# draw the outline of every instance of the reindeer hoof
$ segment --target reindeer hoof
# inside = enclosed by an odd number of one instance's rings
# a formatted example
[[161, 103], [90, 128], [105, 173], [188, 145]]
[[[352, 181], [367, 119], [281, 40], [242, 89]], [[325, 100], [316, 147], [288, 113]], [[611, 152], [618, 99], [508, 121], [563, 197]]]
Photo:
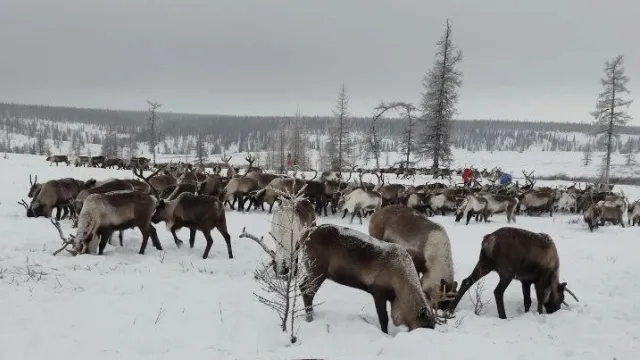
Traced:
[[306, 317], [306, 322], [312, 322], [313, 320], [313, 315], [311, 314], [307, 314]]
[[181, 248], [183, 244], [183, 241], [179, 240], [178, 239], [175, 243], [178, 248]]

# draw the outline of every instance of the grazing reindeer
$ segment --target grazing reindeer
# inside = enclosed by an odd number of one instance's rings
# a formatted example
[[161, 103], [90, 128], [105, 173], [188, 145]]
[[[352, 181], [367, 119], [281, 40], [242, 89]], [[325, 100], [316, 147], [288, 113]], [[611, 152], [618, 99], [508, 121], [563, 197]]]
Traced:
[[174, 238], [176, 244], [179, 248], [183, 242], [177, 236], [176, 231], [183, 227], [188, 227], [190, 231], [190, 236], [189, 240], [190, 248], [194, 247], [196, 231], [202, 231], [207, 243], [202, 259], [207, 259], [209, 253], [213, 243], [211, 235], [211, 230], [217, 228], [224, 238], [226, 243], [229, 259], [233, 258], [230, 235], [227, 231], [227, 226], [224, 207], [218, 199], [212, 196], [204, 195], [196, 195], [189, 193], [182, 193], [176, 199], [167, 201], [161, 199], [157, 205], [151, 219], [154, 224], [164, 221], [169, 228]]
[[[92, 179], [86, 182], [70, 178], [65, 178], [61, 179], [48, 181], [41, 186], [40, 190], [36, 192], [31, 203], [27, 209], [27, 217], [37, 217], [42, 216], [50, 218], [52, 214], [53, 208], [63, 209], [64, 213], [63, 218], [67, 214], [69, 206], [73, 200], [83, 189], [88, 188], [94, 185], [96, 181]], [[62, 215], [59, 210], [55, 218], [59, 221]]]
[[342, 285], [366, 291], [373, 296], [382, 332], [388, 333], [388, 323], [387, 302], [391, 302], [391, 319], [396, 326], [405, 325], [411, 330], [418, 328], [427, 328], [434, 329], [437, 322], [437, 317], [421, 289], [419, 279], [410, 255], [402, 246], [382, 241], [355, 230], [331, 224], [325, 224], [308, 230], [302, 235], [301, 244], [304, 250], [303, 256], [306, 272], [300, 284], [307, 321], [313, 321], [313, 299], [324, 281], [328, 279]]
[[355, 216], [357, 214], [359, 218], [360, 224], [362, 224], [362, 211], [372, 210], [375, 212], [382, 208], [382, 197], [380, 193], [359, 188], [358, 188], [343, 196], [342, 196], [337, 206], [338, 210], [344, 210], [342, 218], [345, 218], [348, 212], [353, 213], [349, 223], [352, 223]]
[[46, 159], [46, 161], [50, 162], [50, 166], [54, 163], [56, 163], [56, 166], [58, 166], [60, 162], [66, 163], [68, 167], [70, 164], [70, 162], [67, 155], [51, 155], [53, 156], [48, 156]]
[[500, 277], [500, 281], [494, 291], [495, 300], [500, 319], [506, 319], [503, 298], [504, 292], [514, 278], [520, 280], [523, 292], [525, 313], [529, 311], [531, 306], [530, 288], [533, 283], [535, 287], [538, 302], [537, 309], [538, 313], [543, 313], [543, 305], [549, 315], [559, 309], [564, 300], [564, 292], [566, 291], [578, 301], [574, 294], [566, 286], [566, 282], [559, 283], [559, 271], [560, 263], [556, 247], [553, 241], [546, 233], [535, 233], [522, 229], [510, 227], [503, 227], [485, 236], [482, 242], [479, 259], [470, 276], [464, 279], [455, 299], [450, 305], [448, 311], [453, 312], [464, 294], [473, 284], [492, 271], [496, 271]]
[[96, 193], [90, 195], [85, 199], [83, 208], [78, 217], [78, 225], [77, 232], [74, 238], [74, 250], [75, 254], [89, 253], [93, 255], [98, 247], [98, 255], [102, 255], [108, 241], [114, 231], [121, 231], [136, 227], [141, 231], [143, 238], [139, 254], [144, 254], [150, 236], [154, 246], [158, 250], [163, 251], [155, 229], [151, 223], [151, 217], [155, 207], [156, 200], [149, 195], [134, 191], [113, 191], [108, 193]]
[[454, 280], [454, 273], [450, 242], [447, 234], [443, 226], [430, 220], [424, 215], [413, 209], [403, 205], [390, 205], [374, 213], [369, 224], [369, 234], [378, 239], [399, 245], [406, 249], [410, 254], [421, 280], [421, 287], [428, 299], [437, 303], [439, 309], [447, 309], [450, 300], [455, 299], [457, 284]]

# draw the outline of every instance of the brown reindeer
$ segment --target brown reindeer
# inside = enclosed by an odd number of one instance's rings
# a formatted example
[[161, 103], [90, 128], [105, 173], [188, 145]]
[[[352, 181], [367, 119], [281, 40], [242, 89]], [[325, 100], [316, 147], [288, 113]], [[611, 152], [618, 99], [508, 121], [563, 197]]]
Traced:
[[421, 279], [421, 286], [427, 298], [438, 303], [438, 308], [443, 310], [447, 308], [450, 302], [455, 296], [457, 284], [454, 280], [454, 273], [450, 242], [447, 234], [443, 226], [430, 220], [426, 216], [411, 208], [403, 205], [390, 205], [374, 213], [369, 221], [369, 234], [378, 239], [399, 245], [406, 249], [411, 256], [416, 269]]
[[537, 309], [538, 313], [543, 313], [543, 305], [549, 315], [559, 309], [565, 298], [564, 294], [565, 290], [578, 301], [574, 294], [566, 286], [566, 282], [559, 283], [559, 271], [560, 263], [556, 247], [553, 241], [546, 233], [536, 233], [522, 229], [510, 227], [503, 227], [485, 236], [482, 242], [479, 259], [470, 276], [464, 279], [455, 299], [450, 305], [448, 311], [453, 312], [464, 294], [473, 284], [492, 271], [496, 271], [501, 279], [494, 291], [499, 317], [506, 320], [503, 297], [505, 290], [514, 278], [520, 280], [523, 292], [525, 313], [529, 311], [531, 306], [530, 287], [534, 284], [538, 301]]
[[295, 173], [293, 178], [290, 177], [286, 178], [275, 178], [264, 188], [255, 193], [253, 201], [258, 204], [262, 204], [266, 202], [269, 206], [269, 213], [271, 213], [275, 202], [280, 199], [280, 194], [285, 193], [297, 193], [305, 184], [304, 180], [295, 178]]
[[91, 188], [80, 191], [73, 201], [75, 210], [79, 215], [83, 207], [84, 202], [89, 195], [97, 193], [105, 193], [113, 191], [127, 190], [131, 191], [135, 190], [134, 186], [130, 182], [126, 180], [116, 179], [112, 179], [99, 183], [95, 186]]
[[46, 161], [50, 162], [50, 166], [54, 163], [56, 163], [56, 166], [58, 166], [60, 162], [66, 163], [67, 166], [71, 165], [67, 155], [51, 155], [53, 156], [48, 156], [46, 159]]
[[202, 259], [207, 259], [210, 250], [213, 243], [211, 235], [211, 230], [217, 228], [224, 238], [226, 243], [229, 259], [233, 258], [230, 235], [227, 230], [227, 226], [224, 207], [218, 199], [212, 196], [202, 195], [196, 195], [189, 193], [182, 193], [176, 199], [167, 201], [161, 199], [157, 205], [151, 219], [154, 224], [164, 221], [170, 229], [176, 244], [179, 248], [183, 243], [177, 236], [176, 231], [183, 227], [188, 227], [190, 231], [190, 236], [189, 240], [190, 248], [194, 248], [195, 236], [197, 230], [201, 231], [206, 239], [207, 243]]
[[302, 257], [307, 270], [300, 284], [307, 321], [313, 321], [313, 299], [324, 281], [328, 279], [342, 285], [366, 291], [373, 296], [382, 332], [388, 333], [388, 323], [387, 302], [391, 302], [391, 317], [395, 325], [405, 325], [411, 330], [418, 328], [435, 328], [438, 319], [420, 286], [420, 282], [410, 255], [402, 246], [382, 241], [355, 230], [331, 224], [324, 224], [308, 230], [301, 237], [300, 245], [304, 254]]
[[97, 193], [89, 195], [84, 201], [84, 205], [78, 217], [78, 224], [77, 233], [73, 238], [74, 250], [75, 254], [89, 253], [94, 254], [98, 249], [98, 255], [102, 255], [105, 247], [113, 232], [137, 227], [141, 232], [143, 237], [139, 254], [144, 254], [150, 236], [154, 247], [161, 252], [162, 248], [155, 229], [151, 223], [151, 219], [156, 203], [155, 199], [147, 194], [130, 190], [128, 191], [114, 191], [107, 193]]
[[[48, 181], [42, 185], [39, 191], [36, 191], [32, 201], [27, 210], [27, 217], [37, 217], [42, 216], [50, 218], [54, 208], [62, 208], [66, 214], [72, 202], [75, 198], [83, 189], [91, 187], [95, 184], [95, 180], [91, 179], [86, 182], [71, 178], [65, 178], [61, 179]], [[59, 210], [55, 218], [60, 221], [62, 213]]]

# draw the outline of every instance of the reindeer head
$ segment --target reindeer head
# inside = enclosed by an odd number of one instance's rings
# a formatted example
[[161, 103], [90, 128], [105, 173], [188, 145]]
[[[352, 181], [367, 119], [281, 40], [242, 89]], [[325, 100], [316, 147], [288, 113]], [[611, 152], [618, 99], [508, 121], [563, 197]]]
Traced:
[[30, 198], [34, 197], [41, 187], [42, 185], [37, 183], [37, 174], [33, 180], [31, 174], [29, 177], [30, 185], [30, 189], [28, 193], [28, 197]]
[[151, 221], [155, 224], [156, 224], [163, 221], [167, 221], [168, 219], [168, 214], [166, 210], [166, 204], [165, 200], [161, 199], [157, 204], [153, 214], [151, 218]]
[[547, 313], [550, 314], [560, 309], [562, 304], [568, 305], [565, 301], [565, 291], [571, 295], [578, 303], [579, 301], [572, 291], [566, 287], [567, 283], [563, 282], [561, 283], [557, 283], [551, 288], [545, 292], [545, 297], [544, 306]]

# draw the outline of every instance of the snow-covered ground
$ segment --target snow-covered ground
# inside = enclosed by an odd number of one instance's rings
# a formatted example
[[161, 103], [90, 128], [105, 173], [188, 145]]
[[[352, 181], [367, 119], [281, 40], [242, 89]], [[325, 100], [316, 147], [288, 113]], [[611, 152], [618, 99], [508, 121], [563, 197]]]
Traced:
[[[105, 256], [70, 256], [64, 253], [54, 257], [51, 253], [61, 242], [48, 219], [29, 219], [17, 201], [27, 196], [29, 174], [38, 174], [38, 181], [70, 176], [81, 178], [132, 177], [128, 171], [49, 166], [42, 157], [9, 154], [9, 159], [1, 159], [0, 225], [2, 236], [0, 243], [0, 358], [5, 359], [286, 359], [312, 358], [335, 359], [541, 359], [640, 359], [640, 292], [635, 289], [640, 273], [640, 262], [636, 259], [640, 251], [640, 228], [606, 226], [590, 233], [578, 215], [543, 216], [538, 218], [518, 217], [517, 226], [550, 234], [556, 242], [561, 258], [561, 277], [581, 300], [580, 304], [569, 298], [570, 307], [551, 315], [523, 312], [521, 288], [515, 280], [504, 295], [508, 320], [498, 319], [493, 294], [498, 275], [490, 274], [486, 278], [483, 300], [488, 302], [482, 315], [476, 316], [468, 296], [459, 305], [456, 318], [433, 330], [418, 329], [411, 332], [390, 325], [390, 335], [381, 333], [371, 295], [326, 281], [318, 294], [315, 320], [311, 323], [298, 320], [298, 343], [290, 345], [287, 338], [279, 329], [277, 315], [257, 301], [253, 293], [261, 291], [252, 274], [264, 257], [263, 251], [251, 240], [237, 238], [244, 226], [250, 232], [258, 235], [267, 233], [270, 217], [261, 212], [240, 213], [229, 211], [227, 217], [235, 259], [228, 259], [222, 237], [214, 230], [214, 243], [208, 260], [201, 259], [205, 241], [198, 232], [195, 249], [176, 248], [165, 226], [157, 227], [165, 251], [161, 252], [148, 245], [146, 255], [137, 255], [142, 237], [137, 230], [125, 232], [125, 248], [107, 246]], [[482, 236], [506, 224], [504, 215], [496, 215], [491, 223], [462, 225], [449, 216], [432, 218], [444, 225], [452, 241], [456, 278], [460, 283], [476, 263]], [[495, 163], [509, 169], [518, 165], [509, 155], [496, 153], [483, 159], [488, 167]], [[342, 224], [366, 233], [368, 218], [360, 226], [356, 217], [353, 225], [337, 216], [320, 217], [319, 222]], [[537, 169], [536, 163], [549, 162], [549, 170], [564, 172], [568, 165], [550, 158], [532, 159], [526, 169]], [[625, 185], [624, 190], [632, 201], [640, 198], [640, 188]], [[62, 221], [65, 233], [72, 233], [70, 222]], [[188, 230], [178, 233], [183, 240], [188, 238]]]

